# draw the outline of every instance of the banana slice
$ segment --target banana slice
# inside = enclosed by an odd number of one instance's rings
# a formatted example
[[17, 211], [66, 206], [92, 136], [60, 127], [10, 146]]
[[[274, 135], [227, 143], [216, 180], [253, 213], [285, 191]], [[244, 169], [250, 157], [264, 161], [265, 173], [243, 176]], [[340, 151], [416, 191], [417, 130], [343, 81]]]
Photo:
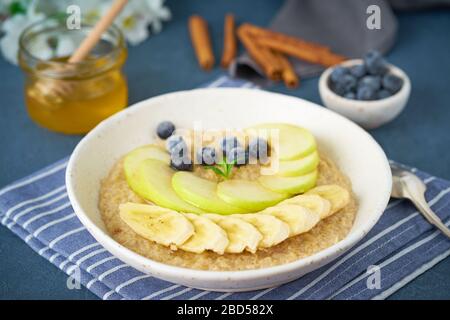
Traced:
[[195, 231], [193, 235], [184, 243], [179, 248], [188, 252], [201, 253], [206, 250], [210, 250], [219, 254], [223, 254], [229, 243], [228, 237], [225, 231], [211, 220], [201, 215], [189, 213], [184, 213], [185, 217], [193, 224]]
[[350, 200], [350, 196], [349, 192], [345, 189], [337, 185], [321, 185], [323, 186], [318, 186], [308, 191], [306, 194], [315, 194], [320, 196], [330, 201], [331, 205], [331, 214], [335, 213], [344, 207], [348, 204]]
[[231, 216], [226, 216], [215, 214], [205, 214], [204, 216], [210, 219], [224, 229], [227, 234], [229, 242], [228, 246], [226, 247], [225, 252], [230, 253], [240, 253], [246, 250], [255, 253], [257, 249], [259, 243], [263, 237], [259, 231], [251, 224], [245, 221], [235, 217]]
[[268, 208], [260, 212], [262, 214], [268, 214], [274, 216], [279, 219], [285, 222], [289, 225], [290, 230], [289, 237], [294, 236], [308, 231], [314, 227], [320, 220], [320, 215], [304, 207], [292, 204], [285, 204]]
[[141, 236], [147, 239], [165, 246], [175, 245], [179, 246], [188, 240], [194, 233], [194, 227], [192, 224], [184, 215], [174, 211], [160, 207], [151, 205], [130, 203], [126, 203], [119, 206], [121, 219], [134, 231]]
[[236, 214], [231, 216], [238, 218], [247, 222], [253, 225], [262, 235], [262, 239], [257, 246], [260, 248], [267, 248], [278, 244], [285, 240], [289, 235], [290, 230], [288, 224], [279, 219], [275, 217], [270, 215], [258, 214]]
[[306, 208], [320, 215], [320, 219], [323, 219], [329, 216], [333, 213], [331, 210], [331, 205], [330, 201], [318, 195], [313, 194], [309, 195], [302, 194], [283, 201], [279, 205], [288, 204], [292, 204], [301, 206]]

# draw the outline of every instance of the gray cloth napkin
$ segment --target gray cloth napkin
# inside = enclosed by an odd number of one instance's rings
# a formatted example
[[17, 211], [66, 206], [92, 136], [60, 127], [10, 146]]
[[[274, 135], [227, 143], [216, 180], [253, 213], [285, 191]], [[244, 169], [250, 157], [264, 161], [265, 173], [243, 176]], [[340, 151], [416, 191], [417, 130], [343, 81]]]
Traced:
[[[450, 0], [349, 0], [329, 1], [307, 0], [287, 0], [276, 15], [269, 26], [270, 29], [298, 37], [330, 47], [332, 51], [350, 58], [361, 58], [368, 50], [377, 50], [382, 53], [386, 53], [395, 43], [397, 28], [397, 21], [392, 9], [415, 9], [433, 6], [450, 4]], [[259, 67], [247, 54], [242, 54], [230, 67], [231, 76], [243, 78], [264, 85], [268, 83]], [[303, 77], [315, 76], [323, 70], [322, 66], [312, 64], [296, 59], [291, 59], [297, 74]], [[381, 14], [381, 29], [372, 29], [367, 28], [366, 22], [369, 15], [366, 11], [369, 5], [379, 5]]]
[[[390, 49], [396, 40], [397, 22], [391, 8], [385, 0], [356, 0], [325, 1], [309, 0], [287, 0], [271, 22], [269, 28], [276, 31], [328, 46], [332, 51], [350, 58], [357, 58], [362, 56], [368, 51], [374, 49], [384, 53]], [[244, 54], [236, 59], [230, 70], [232, 76], [244, 78], [264, 85], [267, 80], [263, 80], [261, 69], [248, 55]], [[308, 63], [297, 59], [291, 59], [296, 72], [301, 77], [315, 76], [323, 70], [322, 66]], [[370, 30], [365, 26], [368, 15], [366, 12], [368, 5], [379, 5], [381, 13], [381, 29]]]
[[390, 5], [396, 10], [407, 10], [426, 9], [434, 7], [437, 7], [450, 6], [450, 0], [389, 0]]

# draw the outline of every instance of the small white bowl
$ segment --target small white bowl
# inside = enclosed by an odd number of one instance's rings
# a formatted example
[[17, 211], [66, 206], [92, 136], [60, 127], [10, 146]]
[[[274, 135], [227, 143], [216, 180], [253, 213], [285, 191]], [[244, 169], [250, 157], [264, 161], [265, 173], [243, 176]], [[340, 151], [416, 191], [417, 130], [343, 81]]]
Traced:
[[[329, 86], [329, 77], [334, 67], [330, 67], [323, 72], [319, 81], [319, 92], [323, 102], [326, 107], [335, 111], [357, 123], [367, 129], [373, 129], [391, 121], [399, 115], [404, 108], [410, 96], [411, 85], [409, 77], [399, 68], [389, 64], [389, 72], [403, 79], [403, 85], [399, 92], [387, 98], [378, 100], [368, 101], [364, 101], [349, 99], [340, 96], [332, 91]], [[362, 59], [355, 59], [343, 62], [340, 66], [347, 67], [362, 63]]]
[[[66, 184], [69, 197], [76, 214], [92, 235], [107, 249], [118, 258], [139, 270], [165, 280], [191, 287], [216, 291], [243, 291], [260, 289], [279, 285], [291, 281], [328, 263], [342, 254], [364, 237], [379, 219], [389, 200], [391, 188], [391, 173], [385, 153], [370, 135], [352, 122], [337, 114], [307, 101], [292, 97], [251, 89], [201, 89], [171, 93], [145, 100], [107, 119], [86, 135], [73, 152], [66, 171]], [[100, 183], [118, 159], [134, 148], [152, 142], [156, 126], [162, 120], [172, 120], [179, 128], [191, 128], [197, 121], [202, 121], [203, 128], [243, 128], [263, 122], [283, 122], [295, 124], [310, 129], [315, 136], [322, 151], [329, 156], [350, 179], [359, 204], [359, 208], [352, 228], [346, 238], [334, 245], [309, 257], [286, 264], [273, 267], [254, 270], [221, 272], [186, 269], [158, 262], [144, 257], [119, 244], [108, 233], [102, 221], [98, 206]]]

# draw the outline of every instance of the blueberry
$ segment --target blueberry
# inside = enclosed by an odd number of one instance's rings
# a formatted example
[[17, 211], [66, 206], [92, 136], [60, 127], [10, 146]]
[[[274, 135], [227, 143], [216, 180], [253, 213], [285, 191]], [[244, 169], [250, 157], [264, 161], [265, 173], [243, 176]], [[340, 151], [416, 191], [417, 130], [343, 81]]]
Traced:
[[338, 83], [338, 84], [342, 86], [346, 93], [347, 92], [348, 92], [356, 89], [357, 83], [357, 79], [353, 76], [349, 74], [347, 74], [342, 77]]
[[336, 93], [337, 94], [341, 96], [345, 95], [347, 92], [355, 89], [357, 84], [357, 79], [353, 76], [347, 73], [346, 73], [337, 78], [337, 81], [330, 81], [330, 89]]
[[237, 147], [230, 149], [229, 152], [228, 151], [226, 158], [227, 163], [231, 163], [235, 162], [236, 165], [243, 165], [247, 163], [248, 161], [248, 151], [241, 147]]
[[166, 139], [171, 136], [175, 129], [175, 125], [172, 122], [168, 121], [164, 121], [160, 123], [159, 123], [156, 130], [158, 137], [160, 137], [162, 139]]
[[348, 70], [347, 68], [338, 66], [339, 67], [335, 67], [331, 73], [330, 76], [331, 81], [335, 83], [339, 82], [339, 81], [344, 75], [348, 74]]
[[166, 141], [166, 148], [169, 153], [170, 153], [175, 146], [180, 143], [184, 143], [186, 146], [186, 144], [181, 136], [175, 135], [171, 135]]
[[382, 75], [386, 73], [388, 69], [387, 63], [378, 51], [369, 51], [364, 57], [364, 63], [366, 68], [368, 72], [369, 73], [373, 75]]
[[383, 99], [391, 96], [392, 94], [388, 90], [382, 89], [377, 92], [377, 99]]
[[340, 82], [336, 83], [331, 82], [330, 85], [330, 89], [338, 95], [342, 96], [345, 95], [346, 91], [344, 85], [341, 83]]
[[375, 76], [367, 75], [369, 76], [365, 76], [359, 80], [358, 85], [358, 87], [362, 86], [366, 86], [371, 88], [375, 91], [379, 90], [381, 86], [381, 79], [379, 76]]
[[263, 164], [267, 163], [268, 159], [268, 141], [264, 139], [259, 137], [251, 140], [250, 140], [248, 148], [249, 156], [256, 159], [259, 159], [262, 164]]
[[360, 100], [375, 100], [376, 98], [376, 90], [369, 86], [359, 86], [357, 92], [357, 99]]
[[357, 79], [362, 78], [365, 74], [366, 76], [367, 71], [364, 64], [359, 64], [361, 65], [355, 65], [350, 67], [349, 70], [350, 74], [357, 78]]
[[403, 79], [401, 79], [401, 78], [391, 74], [385, 74], [387, 75], [383, 76], [382, 81], [383, 88], [387, 90], [393, 94], [399, 91], [401, 88], [403, 84]]
[[356, 99], [356, 95], [355, 93], [350, 91], [351, 92], [348, 92], [343, 96], [348, 99], [354, 99], [352, 100]]
[[240, 146], [240, 144], [237, 138], [238, 137], [233, 136], [231, 137], [224, 137], [220, 143], [221, 150], [224, 156], [228, 154], [228, 152], [232, 149]]
[[202, 147], [204, 148], [200, 148], [197, 152], [197, 159], [198, 163], [205, 165], [212, 165], [216, 163], [216, 152], [214, 148], [208, 147]]
[[179, 143], [173, 147], [173, 148], [170, 153], [171, 162], [170, 165], [173, 168], [177, 170], [184, 171], [192, 171], [193, 169], [193, 165], [191, 159], [189, 158], [189, 154], [187, 146], [183, 141], [183, 143]]

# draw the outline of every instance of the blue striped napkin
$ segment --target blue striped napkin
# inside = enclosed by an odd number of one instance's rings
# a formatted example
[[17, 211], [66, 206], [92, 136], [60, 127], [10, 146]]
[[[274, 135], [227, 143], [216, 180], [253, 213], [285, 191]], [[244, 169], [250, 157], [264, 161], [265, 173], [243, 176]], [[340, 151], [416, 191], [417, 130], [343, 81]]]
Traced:
[[[276, 288], [242, 293], [217, 293], [188, 288], [151, 277], [140, 272], [115, 258], [94, 239], [76, 217], [67, 197], [64, 178], [67, 158], [56, 163], [14, 183], [0, 190], [0, 216], [1, 222], [24, 240], [37, 252], [69, 275], [79, 274], [81, 283], [102, 299], [243, 299], [384, 299], [416, 277], [450, 255], [450, 241], [426, 221], [409, 202], [397, 200], [391, 202], [380, 220], [367, 236], [344, 255], [327, 265], [292, 282]], [[450, 182], [429, 175], [416, 169], [411, 168], [427, 185], [426, 197], [430, 207], [450, 226]], [[252, 83], [222, 77], [206, 86], [256, 87]], [[369, 289], [367, 284], [370, 273], [367, 268], [373, 265], [377, 266], [380, 273], [381, 284], [380, 288]]]

